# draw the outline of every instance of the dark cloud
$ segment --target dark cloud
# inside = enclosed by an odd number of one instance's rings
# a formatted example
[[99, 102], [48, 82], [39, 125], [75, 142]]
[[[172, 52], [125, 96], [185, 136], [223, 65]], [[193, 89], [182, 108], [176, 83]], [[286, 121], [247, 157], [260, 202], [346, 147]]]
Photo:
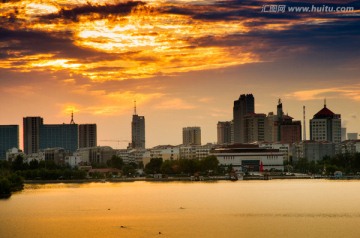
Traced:
[[83, 6], [79, 6], [71, 9], [63, 9], [58, 13], [54, 14], [50, 14], [42, 17], [46, 20], [59, 18], [66, 19], [70, 20], [77, 21], [79, 16], [83, 15], [94, 14], [99, 14], [104, 17], [110, 14], [115, 14], [126, 15], [130, 13], [133, 9], [139, 6], [143, 6], [147, 3], [140, 1], [129, 1], [127, 2], [123, 2], [112, 5], [111, 4], [103, 5], [96, 5], [88, 4]]
[[49, 33], [40, 31], [30, 30], [11, 30], [3, 28], [0, 28], [0, 42], [4, 43], [0, 48], [0, 59], [11, 57], [11, 53], [22, 56], [37, 54], [54, 54], [58, 57], [65, 58], [74, 58], [85, 61], [88, 60], [95, 60], [98, 58], [105, 58], [109, 59], [118, 58], [120, 54], [110, 54], [76, 46], [71, 39], [73, 34], [70, 32]]

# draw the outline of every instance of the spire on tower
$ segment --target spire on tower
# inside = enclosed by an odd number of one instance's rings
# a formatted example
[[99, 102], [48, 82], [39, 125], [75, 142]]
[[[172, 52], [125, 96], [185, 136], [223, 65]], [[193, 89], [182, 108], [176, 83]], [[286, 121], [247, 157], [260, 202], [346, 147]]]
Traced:
[[326, 98], [324, 98], [324, 108], [326, 108]]
[[75, 124], [73, 117], [73, 110], [71, 114], [71, 119], [70, 124]]
[[136, 108], [136, 100], [134, 100], [134, 115], [137, 115]]

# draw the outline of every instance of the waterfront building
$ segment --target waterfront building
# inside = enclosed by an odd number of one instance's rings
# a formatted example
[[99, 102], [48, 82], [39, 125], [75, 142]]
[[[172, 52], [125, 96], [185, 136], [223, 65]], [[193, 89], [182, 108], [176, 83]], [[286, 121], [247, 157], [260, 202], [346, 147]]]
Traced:
[[216, 147], [218, 146], [210, 143], [209, 143], [205, 145], [189, 145], [187, 146], [181, 145], [179, 149], [180, 153], [180, 158], [183, 159], [201, 159], [206, 157], [210, 155], [211, 150]]
[[200, 127], [187, 127], [183, 128], [183, 145], [201, 145], [201, 131]]
[[218, 160], [220, 165], [228, 166], [232, 166], [234, 170], [243, 172], [247, 171], [260, 172], [274, 170], [284, 170], [284, 153], [276, 149], [259, 148], [259, 145], [253, 144], [235, 144], [233, 145], [224, 147], [216, 148], [211, 151], [211, 154], [215, 156]]
[[325, 100], [324, 105], [324, 106], [320, 111], [316, 113], [310, 121], [310, 136], [311, 140], [318, 141], [327, 141], [335, 143], [340, 143], [341, 141], [341, 116], [342, 115], [333, 113], [332, 111], [328, 109], [326, 105], [326, 101]]
[[2, 159], [6, 159], [6, 154], [9, 149], [15, 148], [19, 148], [19, 126], [17, 125], [0, 125], [0, 160]]
[[95, 147], [79, 148], [74, 155], [80, 157], [82, 162], [86, 163], [87, 164], [106, 165], [107, 161], [112, 159], [111, 158], [115, 155], [116, 155], [116, 150], [108, 146], [99, 146]]
[[6, 153], [6, 160], [10, 162], [14, 161], [19, 155], [23, 157], [24, 158], [26, 157], [24, 152], [23, 151], [19, 149], [14, 147], [14, 148], [9, 149]]
[[239, 99], [234, 101], [233, 112], [233, 143], [244, 143], [245, 141], [245, 122], [244, 118], [246, 114], [253, 113], [255, 112], [254, 102], [255, 102], [254, 96], [251, 94], [243, 94], [241, 95], [240, 95]]
[[347, 140], [340, 143], [340, 152], [343, 154], [351, 154], [360, 153], [360, 140]]
[[169, 160], [178, 160], [180, 157], [180, 151], [178, 146], [166, 145], [159, 145], [147, 150], [143, 155], [143, 164], [145, 165], [150, 162], [151, 159], [156, 158], [160, 158], [164, 161]]
[[331, 157], [335, 155], [336, 151], [336, 144], [332, 142], [324, 141], [320, 141], [306, 140], [308, 141], [303, 141], [296, 143], [293, 144], [291, 150], [292, 159], [295, 163], [301, 159], [305, 158], [309, 161], [317, 161], [322, 160], [325, 156], [329, 156]]
[[134, 112], [134, 113], [132, 117], [132, 121], [131, 125], [132, 127], [132, 139], [131, 148], [136, 149], [145, 149], [145, 118], [146, 117], [137, 115], [136, 108], [136, 103], [135, 101]]
[[96, 147], [97, 145], [97, 125], [95, 124], [80, 124], [79, 127], [79, 148], [92, 147]]
[[23, 136], [24, 150], [25, 154], [29, 154], [36, 153], [39, 151], [40, 145], [40, 128], [43, 123], [43, 118], [39, 117], [26, 117], [24, 118], [23, 119]]
[[231, 144], [232, 142], [232, 124], [234, 124], [230, 121], [219, 121], [217, 125], [217, 144], [221, 145], [224, 144]]
[[291, 147], [290, 149], [290, 144], [283, 143], [277, 142], [258, 142], [259, 148], [274, 149], [276, 149], [283, 153], [283, 157], [284, 161], [290, 161], [290, 153]]

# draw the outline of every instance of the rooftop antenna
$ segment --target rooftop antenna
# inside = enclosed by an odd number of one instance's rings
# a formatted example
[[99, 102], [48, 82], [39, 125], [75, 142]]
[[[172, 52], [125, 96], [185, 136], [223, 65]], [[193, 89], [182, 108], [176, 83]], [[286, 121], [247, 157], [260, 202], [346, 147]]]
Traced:
[[303, 140], [306, 141], [306, 125], [305, 110], [305, 104], [303, 107]]
[[71, 114], [71, 119], [70, 124], [75, 124], [73, 117], [73, 110]]
[[326, 108], [326, 98], [324, 98], [324, 108]]
[[137, 115], [136, 110], [136, 100], [134, 100], [134, 115]]

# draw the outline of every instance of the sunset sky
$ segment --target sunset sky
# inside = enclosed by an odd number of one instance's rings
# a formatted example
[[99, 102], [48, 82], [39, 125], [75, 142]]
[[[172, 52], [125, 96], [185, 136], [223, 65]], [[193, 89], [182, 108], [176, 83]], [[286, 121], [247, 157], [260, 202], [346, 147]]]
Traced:
[[[200, 126], [202, 130], [202, 143], [216, 142], [216, 125], [218, 121], [231, 120], [233, 103], [242, 93], [253, 93], [255, 98], [255, 111], [259, 113], [275, 112], [278, 98], [282, 98], [284, 111], [298, 120], [302, 120], [302, 106], [307, 106], [307, 121], [323, 107], [323, 99], [327, 98], [327, 105], [333, 112], [341, 114], [343, 122], [349, 132], [360, 132], [360, 1], [300, 1], [250, 1], [245, 0], [221, 1], [206, 0], [192, 1], [181, 0], [173, 1], [160, 0], [138, 1], [94, 0], [3, 0], [0, 4], [0, 99], [1, 113], [0, 124], [19, 124], [22, 148], [22, 118], [26, 116], [42, 116], [46, 124], [70, 122], [70, 113], [74, 110], [76, 124], [96, 123], [98, 127], [98, 145], [111, 145], [114, 148], [125, 148], [127, 143], [106, 142], [101, 140], [131, 140], [131, 117], [133, 113], [133, 101], [137, 100], [137, 113], [146, 117], [146, 147], [162, 144], [180, 144], [182, 140], [182, 126]], [[353, 6], [356, 11], [324, 13], [261, 12], [263, 6], [268, 4], [295, 6], [323, 6]]]

